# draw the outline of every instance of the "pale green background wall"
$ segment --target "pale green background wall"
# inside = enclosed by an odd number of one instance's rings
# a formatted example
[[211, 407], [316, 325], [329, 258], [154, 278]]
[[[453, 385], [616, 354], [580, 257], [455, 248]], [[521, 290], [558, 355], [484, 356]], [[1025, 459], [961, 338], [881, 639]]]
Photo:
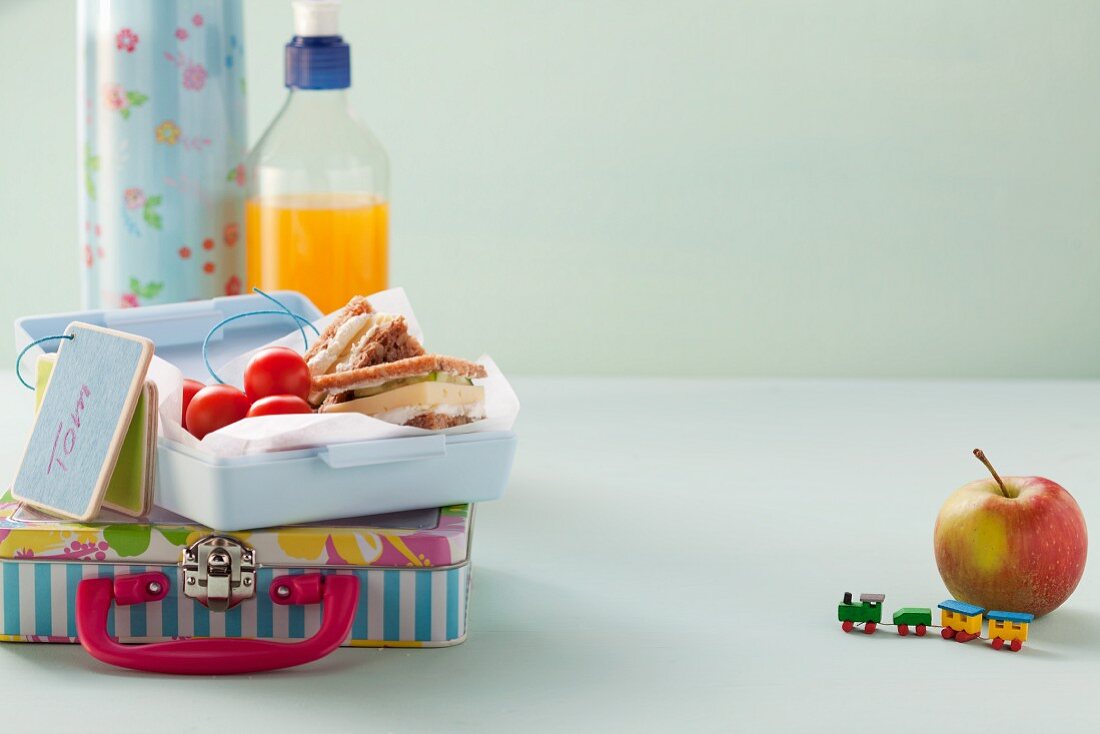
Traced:
[[[390, 150], [394, 169], [394, 280], [407, 286], [436, 348], [470, 356], [487, 349], [511, 372], [754, 375], [1098, 376], [1100, 368], [1100, 2], [935, 1], [477, 0], [347, 0], [344, 27], [354, 50], [354, 102]], [[73, 0], [0, 0], [0, 235], [4, 254], [0, 317], [77, 306]], [[251, 131], [254, 140], [281, 102], [281, 47], [289, 33], [290, 13], [282, 0], [246, 2]]]

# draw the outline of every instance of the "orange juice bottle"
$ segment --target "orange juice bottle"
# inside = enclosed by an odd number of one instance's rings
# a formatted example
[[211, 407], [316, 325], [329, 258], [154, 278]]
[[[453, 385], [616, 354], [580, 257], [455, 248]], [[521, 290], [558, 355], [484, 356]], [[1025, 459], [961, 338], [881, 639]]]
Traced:
[[324, 313], [339, 309], [352, 295], [366, 295], [388, 288], [388, 162], [384, 150], [372, 134], [351, 112], [346, 95], [350, 84], [350, 48], [338, 34], [338, 0], [293, 0], [295, 35], [286, 47], [285, 72], [289, 92], [286, 103], [250, 154], [246, 167], [247, 193], [246, 212], [247, 271], [249, 287], [303, 291]]

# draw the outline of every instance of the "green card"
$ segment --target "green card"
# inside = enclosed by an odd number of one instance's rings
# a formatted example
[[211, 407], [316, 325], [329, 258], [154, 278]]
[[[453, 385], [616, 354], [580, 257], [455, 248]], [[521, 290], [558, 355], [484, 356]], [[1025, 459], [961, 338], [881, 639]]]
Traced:
[[[145, 515], [152, 506], [151, 498], [155, 479], [155, 462], [157, 423], [157, 392], [155, 383], [146, 382], [141, 392], [131, 421], [124, 435], [120, 452], [108, 484], [102, 506], [136, 518]], [[40, 406], [56, 360], [56, 353], [40, 355], [37, 364], [35, 386], [35, 406], [36, 412]]]

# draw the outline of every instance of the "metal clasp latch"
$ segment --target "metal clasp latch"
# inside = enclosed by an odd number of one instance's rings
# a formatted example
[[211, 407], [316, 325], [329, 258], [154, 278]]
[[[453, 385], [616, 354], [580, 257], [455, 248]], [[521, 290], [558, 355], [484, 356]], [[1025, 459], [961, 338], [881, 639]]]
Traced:
[[256, 555], [254, 550], [231, 537], [214, 535], [202, 538], [184, 550], [181, 564], [184, 572], [184, 592], [186, 596], [195, 599], [213, 611], [223, 612], [254, 596], [255, 589]]

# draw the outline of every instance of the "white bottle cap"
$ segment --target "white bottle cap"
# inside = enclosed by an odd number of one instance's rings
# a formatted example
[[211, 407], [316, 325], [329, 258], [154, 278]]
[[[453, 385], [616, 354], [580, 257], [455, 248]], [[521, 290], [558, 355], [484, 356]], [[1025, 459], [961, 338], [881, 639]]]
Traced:
[[334, 36], [339, 35], [338, 18], [340, 7], [340, 0], [292, 0], [292, 6], [294, 17], [294, 31], [296, 36], [306, 37], [327, 36]]

